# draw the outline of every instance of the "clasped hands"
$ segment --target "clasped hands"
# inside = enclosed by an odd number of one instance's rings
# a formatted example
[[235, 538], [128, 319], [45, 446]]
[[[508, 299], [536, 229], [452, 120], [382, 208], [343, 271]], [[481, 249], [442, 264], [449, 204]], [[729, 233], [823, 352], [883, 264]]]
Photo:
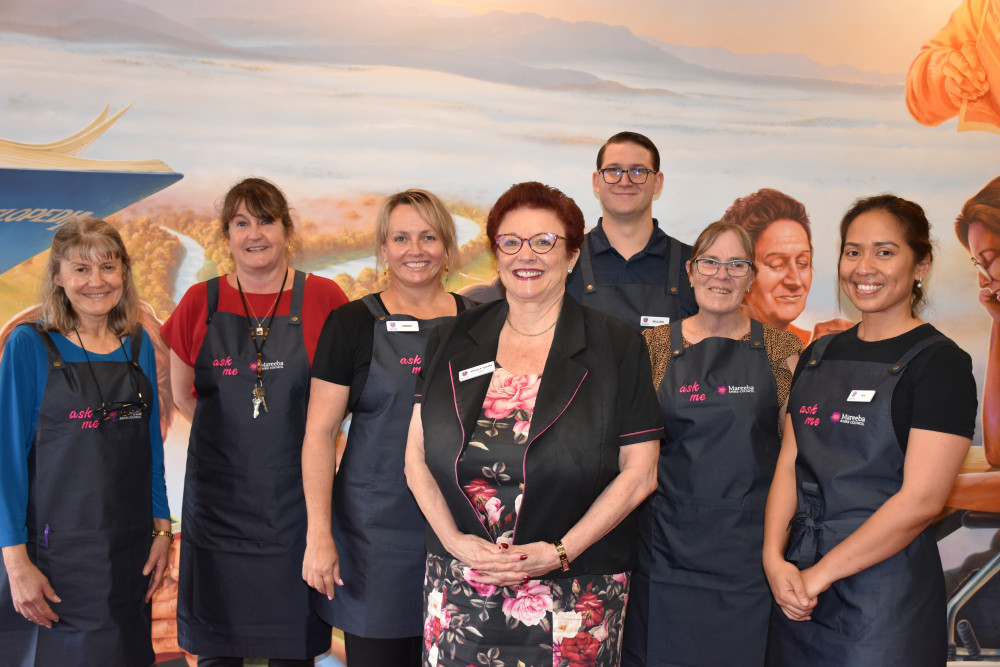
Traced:
[[818, 596], [829, 588], [830, 584], [822, 581], [820, 576], [814, 567], [800, 570], [793, 564], [783, 560], [764, 569], [775, 601], [788, 619], [795, 621], [804, 621], [811, 620], [811, 614], [818, 602]]

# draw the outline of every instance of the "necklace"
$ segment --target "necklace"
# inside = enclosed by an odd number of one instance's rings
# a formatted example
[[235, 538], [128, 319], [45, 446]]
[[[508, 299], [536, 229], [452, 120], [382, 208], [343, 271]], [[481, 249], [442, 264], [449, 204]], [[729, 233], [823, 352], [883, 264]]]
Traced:
[[506, 318], [506, 322], [514, 332], [522, 336], [529, 337], [536, 337], [544, 334], [553, 329], [558, 321], [558, 317], [545, 329], [537, 333], [528, 333], [521, 331], [514, 326], [511, 322], [509, 312]]
[[[244, 298], [244, 306], [249, 308], [248, 321], [251, 315], [256, 322], [255, 332], [257, 336], [264, 336], [264, 330], [262, 324], [263, 320], [267, 318], [267, 314], [265, 311], [265, 316], [260, 318], [257, 317], [253, 307], [252, 302]], [[273, 311], [277, 301], [281, 295], [281, 291], [275, 296], [275, 300], [270, 308]], [[237, 277], [237, 283], [241, 293], [241, 299], [243, 295], [238, 276]], [[284, 282], [282, 283], [282, 289], [283, 291]], [[286, 279], [287, 277], [287, 268], [286, 270]]]
[[[266, 393], [262, 381], [262, 352], [265, 345], [276, 313], [277, 307], [287, 281], [288, 273], [286, 268], [281, 286], [275, 300], [272, 305], [266, 330], [261, 326], [262, 320], [258, 322], [256, 328], [250, 324], [250, 314], [246, 298], [238, 276], [236, 280], [239, 292], [249, 326], [251, 338], [256, 351], [256, 383], [252, 390], [253, 416], [255, 420], [259, 415], [259, 410], [262, 406], [267, 413]], [[262, 338], [258, 345], [258, 337]]]

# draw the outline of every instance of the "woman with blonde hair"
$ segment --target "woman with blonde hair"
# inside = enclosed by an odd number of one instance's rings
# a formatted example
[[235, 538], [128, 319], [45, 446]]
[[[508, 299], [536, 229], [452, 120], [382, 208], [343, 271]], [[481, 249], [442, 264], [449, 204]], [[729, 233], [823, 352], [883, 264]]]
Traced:
[[[389, 279], [386, 289], [343, 306], [328, 316], [314, 363], [303, 455], [303, 470], [309, 525], [302, 577], [323, 596], [317, 605], [321, 617], [345, 632], [345, 647], [351, 667], [420, 665], [425, 520], [406, 486], [403, 470], [406, 438], [416, 374], [421, 370], [427, 338], [435, 328], [473, 304], [470, 300], [446, 292], [442, 284], [458, 255], [454, 220], [439, 198], [426, 190], [411, 189], [390, 196], [381, 206], [376, 223], [376, 254], [378, 266]], [[352, 415], [348, 444], [335, 480], [335, 438], [347, 411]]]
[[130, 258], [116, 229], [101, 219], [83, 219], [66, 223], [55, 233], [43, 288], [42, 320], [18, 327], [8, 339], [0, 366], [0, 405], [5, 415], [0, 431], [0, 542], [3, 554], [0, 582], [0, 635], [6, 664], [52, 667], [67, 665], [128, 667], [153, 664], [149, 600], [163, 577], [171, 535], [163, 467], [163, 447], [159, 427], [154, 349], [139, 324], [139, 299], [132, 279]]

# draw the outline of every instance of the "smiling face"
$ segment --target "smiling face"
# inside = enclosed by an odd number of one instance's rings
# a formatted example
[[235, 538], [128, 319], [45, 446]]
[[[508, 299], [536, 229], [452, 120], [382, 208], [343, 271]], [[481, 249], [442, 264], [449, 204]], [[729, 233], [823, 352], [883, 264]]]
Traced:
[[438, 232], [426, 221], [420, 215], [415, 207], [410, 205], [398, 205], [389, 214], [386, 240], [380, 248], [381, 260], [389, 269], [391, 280], [414, 286], [439, 283], [447, 255], [445, 245]]
[[687, 270], [700, 311], [717, 315], [726, 315], [736, 312], [740, 309], [744, 295], [753, 278], [753, 271], [742, 277], [734, 278], [728, 275], [726, 266], [718, 266], [718, 272], [713, 276], [702, 275], [699, 270], [694, 259], [706, 258], [722, 262], [734, 260], [748, 260], [742, 244], [735, 233], [729, 231], [721, 233], [700, 255], [687, 263]]
[[[632, 184], [627, 174], [623, 174], [621, 180], [615, 184], [607, 184], [600, 173], [595, 171], [592, 177], [594, 191], [598, 194], [604, 215], [611, 218], [630, 219], [643, 216], [651, 216], [652, 204], [655, 195], [661, 191], [663, 183], [663, 172], [649, 174], [645, 184]], [[614, 168], [629, 169], [634, 168], [653, 169], [652, 155], [648, 149], [631, 142], [608, 144], [603, 155], [602, 168]]]
[[839, 265], [840, 286], [856, 308], [864, 314], [882, 313], [910, 317], [914, 281], [930, 272], [930, 258], [917, 261], [914, 252], [907, 243], [901, 224], [892, 215], [881, 209], [873, 209], [857, 216], [848, 226]]
[[[500, 279], [507, 291], [507, 300], [544, 303], [562, 298], [569, 270], [574, 266], [579, 255], [579, 250], [568, 252], [564, 240], [560, 238], [553, 249], [541, 255], [532, 250], [526, 241], [514, 255], [508, 255], [496, 249], [497, 264]], [[541, 233], [552, 233], [565, 237], [565, 228], [559, 218], [551, 211], [543, 209], [517, 208], [506, 214], [498, 228], [498, 234], [515, 234], [523, 238], [530, 238]]]
[[249, 212], [245, 204], [241, 202], [228, 226], [229, 246], [239, 273], [258, 272], [264, 273], [278, 269], [286, 263], [285, 251], [287, 242], [287, 232], [281, 221], [258, 217]]
[[120, 301], [123, 295], [124, 275], [122, 261], [118, 258], [95, 259], [89, 260], [82, 258], [78, 252], [72, 250], [60, 264], [58, 272], [52, 277], [55, 284], [63, 288], [73, 310], [82, 322], [106, 322], [109, 313]]
[[753, 318], [785, 330], [801, 313], [805, 306], [813, 275], [812, 266], [812, 254], [807, 234], [802, 225], [792, 220], [783, 219], [773, 222], [761, 233], [755, 245], [757, 276], [745, 301]]

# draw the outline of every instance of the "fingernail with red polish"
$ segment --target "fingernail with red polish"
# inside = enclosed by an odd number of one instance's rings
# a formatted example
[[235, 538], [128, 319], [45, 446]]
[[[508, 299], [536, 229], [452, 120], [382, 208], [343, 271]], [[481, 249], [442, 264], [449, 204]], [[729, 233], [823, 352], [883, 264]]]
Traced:
[[503, 549], [508, 549], [509, 547], [509, 545], [505, 543], [500, 543], [500, 547]]
[[522, 561], [527, 559], [529, 557], [525, 554], [521, 554], [519, 558]]
[[527, 584], [530, 580], [530, 576], [525, 575], [521, 582], [522, 585]]

